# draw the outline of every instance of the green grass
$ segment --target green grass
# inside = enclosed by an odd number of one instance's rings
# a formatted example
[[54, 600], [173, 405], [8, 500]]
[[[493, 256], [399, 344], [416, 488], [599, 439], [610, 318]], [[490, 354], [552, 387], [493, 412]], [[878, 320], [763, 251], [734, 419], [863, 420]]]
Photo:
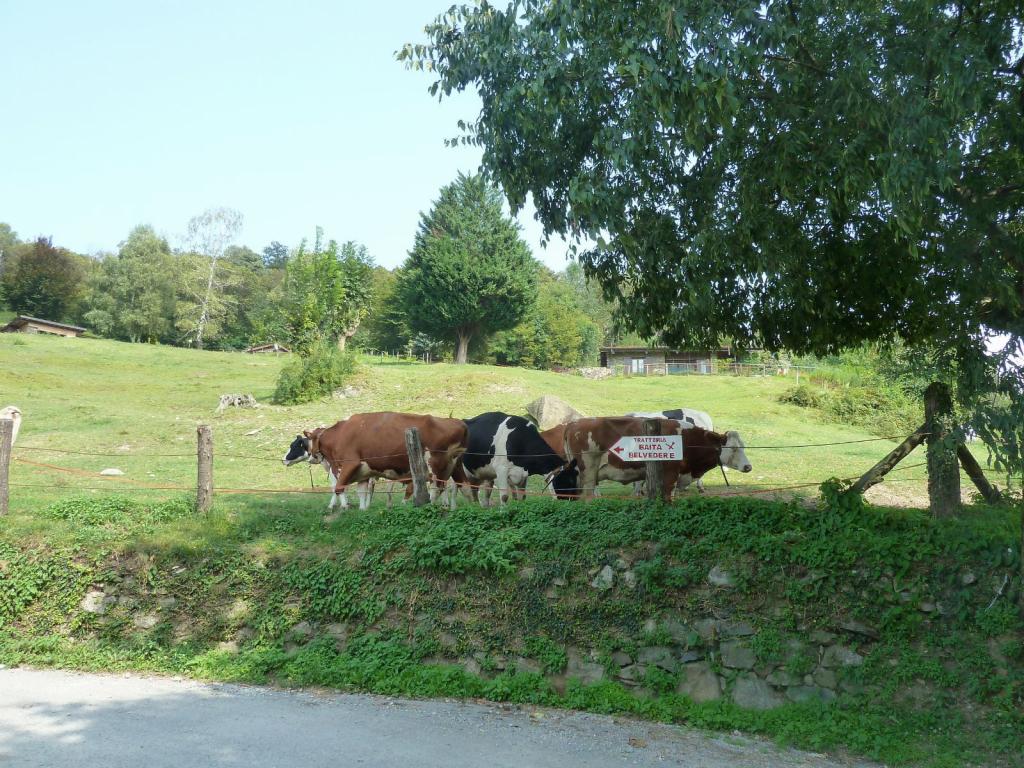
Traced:
[[[90, 339], [70, 339], [0, 334], [0, 400], [20, 405], [25, 417], [16, 455], [24, 459], [58, 465], [86, 473], [76, 476], [18, 462], [12, 468], [12, 508], [30, 510], [74, 489], [118, 482], [99, 478], [96, 473], [111, 466], [123, 470], [127, 479], [149, 484], [192, 486], [195, 474], [195, 425], [212, 423], [215, 437], [215, 483], [219, 488], [308, 488], [309, 475], [305, 468], [285, 468], [277, 461], [296, 432], [362, 411], [393, 410], [469, 417], [491, 409], [523, 414], [527, 403], [544, 393], [560, 396], [587, 415], [611, 415], [685, 405], [709, 411], [719, 429], [738, 428], [750, 446], [840, 442], [874, 438], [867, 430], [816, 421], [805, 409], [777, 401], [793, 383], [783, 377], [752, 378], [680, 376], [590, 381], [579, 377], [525, 369], [404, 362], [363, 363], [353, 383], [361, 390], [358, 396], [342, 399], [327, 398], [307, 405], [214, 413], [221, 393], [251, 393], [262, 403], [269, 403], [284, 357], [208, 352]], [[771, 449], [752, 447], [749, 454], [755, 469], [750, 475], [730, 474], [733, 490], [757, 490], [808, 483], [814, 486], [796, 492], [814, 494], [818, 483], [830, 477], [854, 477], [873, 465], [892, 445], [883, 441], [811, 448]], [[869, 492], [869, 499], [904, 505], [925, 504], [924, 468], [900, 469], [884, 484]], [[109, 458], [47, 453], [34, 447], [114, 454]], [[711, 492], [725, 490], [721, 474], [709, 474], [705, 481]], [[922, 463], [924, 456], [914, 453], [903, 465]], [[314, 479], [320, 486], [326, 478], [318, 469]]]

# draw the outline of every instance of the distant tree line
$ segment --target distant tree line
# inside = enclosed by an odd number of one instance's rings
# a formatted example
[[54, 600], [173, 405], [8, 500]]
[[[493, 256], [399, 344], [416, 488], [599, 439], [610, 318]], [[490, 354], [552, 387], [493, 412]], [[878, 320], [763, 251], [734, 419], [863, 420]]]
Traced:
[[324, 344], [449, 359], [542, 368], [596, 364], [600, 345], [626, 341], [614, 325], [614, 307], [574, 263], [561, 273], [546, 268], [533, 258], [514, 221], [503, 213], [500, 193], [478, 176], [461, 176], [441, 190], [429, 213], [423, 215], [406, 262], [392, 271], [377, 265], [363, 244], [327, 239], [322, 230], [290, 247], [275, 240], [258, 252], [234, 242], [241, 227], [241, 215], [229, 209], [212, 209], [192, 218], [179, 248], [146, 224], [135, 227], [113, 253], [82, 255], [61, 247], [45, 236], [23, 241], [9, 224], [0, 223], [0, 306], [11, 312], [82, 325], [97, 335], [119, 340], [228, 350], [276, 340], [304, 356]]

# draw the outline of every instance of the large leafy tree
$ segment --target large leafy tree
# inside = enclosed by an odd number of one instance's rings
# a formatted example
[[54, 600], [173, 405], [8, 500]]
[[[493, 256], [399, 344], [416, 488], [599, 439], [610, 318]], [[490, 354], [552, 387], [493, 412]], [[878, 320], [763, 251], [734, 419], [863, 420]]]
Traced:
[[[725, 335], [743, 344], [821, 354], [892, 336], [946, 350], [964, 401], [997, 387], [1015, 403], [1011, 410], [979, 419], [978, 428], [1006, 457], [1020, 462], [1024, 415], [1024, 381], [1020, 367], [1006, 364], [1024, 345], [1024, 76], [1020, 3], [1013, 0], [944, 1], [784, 0], [707, 3], [690, 0], [516, 0], [503, 10], [486, 1], [454, 7], [427, 28], [427, 45], [407, 45], [400, 56], [435, 73], [434, 94], [474, 89], [483, 107], [462, 138], [483, 148], [483, 168], [500, 182], [514, 207], [531, 195], [546, 231], [577, 237], [580, 261], [618, 304], [633, 330], [705, 349]], [[1010, 338], [1001, 359], [986, 354], [986, 344], [998, 333]]]
[[167, 241], [148, 226], [135, 227], [121, 246], [117, 254], [105, 257], [92, 277], [88, 311], [85, 315], [86, 323], [103, 335], [134, 341], [172, 341], [174, 337], [176, 262]]
[[79, 301], [84, 293], [87, 259], [62, 248], [55, 247], [49, 238], [40, 237], [36, 241], [14, 246], [4, 258], [5, 264], [2, 276], [2, 292], [9, 307], [19, 313], [57, 321], [72, 319], [75, 314]]
[[436, 338], [449, 338], [456, 342], [455, 362], [465, 364], [471, 340], [493, 332], [514, 327], [535, 301], [537, 266], [514, 221], [503, 213], [501, 194], [480, 175], [460, 175], [454, 182], [444, 187], [430, 212], [422, 216], [414, 246], [403, 268], [399, 297], [407, 313], [412, 330]]
[[512, 329], [495, 334], [488, 344], [489, 357], [498, 363], [545, 369], [553, 367], [570, 367], [595, 363], [601, 334], [599, 327], [583, 312], [575, 286], [562, 276], [554, 274], [544, 267], [538, 271], [538, 298], [521, 322]]
[[370, 281], [371, 297], [365, 321], [361, 325], [354, 341], [363, 349], [385, 352], [391, 352], [408, 349], [413, 335], [408, 326], [406, 315], [397, 294], [400, 281], [400, 270], [390, 271], [383, 267], [375, 267]]
[[298, 351], [307, 353], [326, 340], [344, 349], [347, 340], [355, 333], [369, 306], [372, 290], [371, 282], [373, 262], [364, 246], [350, 241], [340, 245], [334, 239], [324, 244], [322, 229], [318, 228], [312, 250], [304, 240], [288, 261], [282, 289], [282, 308], [284, 323], [291, 342]]
[[229, 264], [225, 266], [224, 257], [226, 251], [241, 229], [244, 220], [240, 212], [227, 208], [212, 208], [190, 219], [185, 236], [186, 246], [180, 265], [179, 301], [177, 307], [177, 326], [197, 349], [202, 349], [207, 338], [216, 338], [221, 332], [234, 306], [229, 290], [233, 284], [235, 276]]

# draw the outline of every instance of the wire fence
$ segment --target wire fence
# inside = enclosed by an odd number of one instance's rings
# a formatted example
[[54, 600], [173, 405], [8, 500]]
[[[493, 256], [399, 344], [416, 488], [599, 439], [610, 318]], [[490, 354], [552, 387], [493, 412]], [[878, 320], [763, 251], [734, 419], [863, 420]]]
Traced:
[[[74, 485], [71, 490], [92, 491], [109, 490], [120, 485], [135, 491], [195, 492], [195, 484], [144, 481], [120, 475], [104, 475], [95, 471], [34, 460], [21, 456], [22, 452], [48, 453], [109, 459], [196, 458], [196, 453], [174, 453], [150, 452], [129, 454], [123, 451], [91, 451], [45, 446], [18, 446], [14, 461], [39, 470], [101, 482], [97, 485]], [[251, 495], [326, 494], [339, 492], [335, 487], [315, 486], [312, 476], [311, 462], [310, 488], [248, 487], [216, 487], [214, 493], [226, 495], [246, 494]], [[745, 450], [797, 450], [898, 440], [904, 435], [815, 443], [750, 445]], [[731, 487], [713, 492], [715, 497], [781, 493], [820, 486], [824, 480], [765, 487]], [[550, 457], [552, 454], [530, 454], [463, 452], [462, 456], [519, 459]], [[265, 455], [223, 454], [217, 453], [216, 459], [282, 463], [282, 459]], [[348, 462], [368, 462], [407, 457], [407, 452], [353, 458], [331, 463], [334, 469]], [[64, 491], [69, 487], [53, 484], [15, 481], [9, 487]], [[493, 483], [462, 483], [466, 490], [484, 491], [495, 490]], [[626, 497], [634, 494], [627, 488], [617, 493], [604, 487], [599, 491], [602, 497]], [[516, 489], [519, 494], [532, 496], [552, 496], [551, 490]], [[891, 472], [904, 472], [925, 467], [927, 462], [895, 467]], [[886, 482], [921, 481], [920, 477], [889, 478]], [[985, 467], [984, 472], [1006, 474], [999, 470]], [[841, 480], [852, 482], [858, 477], [848, 477]], [[393, 482], [412, 482], [408, 478]], [[446, 452], [427, 450], [437, 454]]]

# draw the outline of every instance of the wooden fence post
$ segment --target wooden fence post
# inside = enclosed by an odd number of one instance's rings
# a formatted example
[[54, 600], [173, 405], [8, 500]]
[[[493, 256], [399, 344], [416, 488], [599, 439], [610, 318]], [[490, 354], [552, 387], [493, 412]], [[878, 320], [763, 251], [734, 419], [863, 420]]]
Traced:
[[861, 477], [849, 490], [853, 493], [861, 494], [875, 484], [881, 481], [886, 474], [921, 443], [925, 441], [928, 429], [926, 424], [920, 427], [885, 457]]
[[0, 419], [0, 516], [7, 515], [9, 507], [9, 470], [13, 441], [13, 431], [14, 421], [10, 419]]
[[213, 491], [213, 441], [211, 428], [207, 425], [200, 425], [197, 429], [197, 488], [196, 507], [199, 512], [208, 512], [211, 506]]
[[413, 487], [413, 504], [417, 507], [426, 505], [429, 501], [429, 477], [418, 429], [414, 427], [406, 428], [405, 438]]
[[998, 488], [989, 483], [977, 461], [970, 452], [967, 446], [963, 444], [957, 444], [957, 454], [961, 465], [988, 503], [997, 503], [1001, 496]]
[[925, 415], [929, 434], [927, 441], [928, 488], [930, 505], [933, 516], [943, 518], [955, 516], [960, 512], [960, 477], [955, 446], [950, 439], [950, 433], [954, 427], [953, 418], [952, 397], [948, 386], [939, 382], [932, 382], [925, 391]]
[[[648, 500], [657, 500], [667, 501], [663, 491], [663, 464], [659, 461], [647, 461], [645, 465], [646, 473], [646, 484]], [[643, 433], [648, 436], [655, 436], [660, 435], [661, 419], [644, 419]]]

